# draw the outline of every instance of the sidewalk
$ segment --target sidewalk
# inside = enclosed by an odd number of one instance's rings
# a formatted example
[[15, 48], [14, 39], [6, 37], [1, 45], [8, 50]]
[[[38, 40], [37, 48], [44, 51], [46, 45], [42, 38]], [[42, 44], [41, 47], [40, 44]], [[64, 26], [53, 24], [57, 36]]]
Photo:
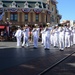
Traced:
[[[33, 47], [22, 49], [21, 48], [17, 50], [21, 52], [19, 53], [22, 57], [17, 57], [21, 59], [17, 59], [19, 60], [18, 62], [19, 64], [17, 64], [13, 66], [11, 66], [0, 71], [0, 75], [37, 75], [41, 73], [43, 71], [57, 62], [65, 57], [69, 55], [75, 51], [74, 48], [75, 50], [75, 46], [70, 47], [72, 48], [67, 48], [63, 51], [59, 51], [59, 49], [57, 48], [53, 48], [52, 46], [50, 50], [44, 50], [42, 46], [41, 48], [41, 46], [39, 43], [39, 48], [35, 50], [33, 49], [31, 48]], [[21, 51], [23, 51], [23, 54], [25, 55], [22, 56], [21, 53], [22, 55]], [[21, 61], [24, 61], [20, 63], [19, 63], [20, 60]], [[11, 44], [14, 45], [14, 43]], [[16, 56], [15, 58], [17, 58]], [[14, 61], [16, 61], [15, 59]], [[14, 62], [13, 64], [15, 64]]]

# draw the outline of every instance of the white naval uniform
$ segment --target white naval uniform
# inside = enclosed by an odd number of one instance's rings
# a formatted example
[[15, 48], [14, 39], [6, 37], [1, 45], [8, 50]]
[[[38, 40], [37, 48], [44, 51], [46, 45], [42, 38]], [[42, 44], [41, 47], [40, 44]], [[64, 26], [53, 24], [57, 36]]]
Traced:
[[71, 31], [70, 38], [70, 43], [72, 47], [73, 44], [73, 27], [71, 27], [70, 30]]
[[21, 45], [21, 43], [22, 33], [21, 29], [18, 29], [15, 34], [15, 36], [17, 40], [17, 47], [20, 47]]
[[73, 43], [75, 46], [75, 29], [74, 27], [72, 33], [73, 31]]
[[23, 41], [22, 45], [23, 47], [26, 43], [26, 46], [29, 46], [28, 37], [29, 39], [29, 28], [27, 28], [23, 30]]
[[50, 36], [51, 34], [50, 39], [51, 45], [54, 45], [54, 38], [53, 40], [54, 36], [54, 32], [52, 31], [55, 29], [51, 29]]
[[35, 28], [33, 28], [32, 33], [33, 38], [33, 42], [34, 48], [37, 48], [38, 47], [38, 43], [39, 35], [39, 29]]
[[45, 40], [44, 34], [45, 34], [44, 30], [42, 30], [41, 33], [42, 37], [40, 38], [42, 38], [42, 42], [41, 43], [45, 46], [44, 42]]
[[44, 34], [45, 40], [44, 42], [45, 46], [44, 45], [45, 49], [50, 49], [50, 29], [48, 27], [47, 29], [45, 28], [44, 32], [45, 30]]
[[54, 44], [53, 42], [54, 46], [54, 47], [58, 47], [59, 43], [59, 32], [57, 28], [56, 28], [54, 32], [54, 36], [53, 40], [54, 38]]
[[61, 27], [59, 27], [59, 48], [60, 50], [64, 50], [65, 46], [64, 47], [65, 36], [65, 32], [63, 28]]
[[70, 36], [71, 32], [69, 28], [67, 26], [65, 29], [65, 47], [70, 47]]

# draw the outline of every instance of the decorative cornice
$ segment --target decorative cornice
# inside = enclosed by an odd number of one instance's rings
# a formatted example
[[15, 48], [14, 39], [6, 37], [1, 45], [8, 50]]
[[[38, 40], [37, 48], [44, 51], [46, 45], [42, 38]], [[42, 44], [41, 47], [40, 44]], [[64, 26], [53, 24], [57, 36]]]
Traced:
[[35, 8], [39, 8], [39, 3], [37, 1], [35, 4]]
[[24, 4], [24, 8], [29, 8], [28, 5], [28, 4], [27, 0]]
[[14, 0], [11, 5], [12, 8], [16, 8], [16, 2]]

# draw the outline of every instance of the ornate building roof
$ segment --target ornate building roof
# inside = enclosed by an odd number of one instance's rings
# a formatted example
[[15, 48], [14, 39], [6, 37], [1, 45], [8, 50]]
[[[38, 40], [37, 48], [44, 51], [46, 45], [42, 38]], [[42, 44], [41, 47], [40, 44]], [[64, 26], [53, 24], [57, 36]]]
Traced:
[[34, 8], [36, 3], [38, 2], [39, 8], [46, 8], [46, 3], [42, 2], [42, 0], [37, 0], [39, 1], [35, 0], [31, 1], [33, 0], [26, 0], [28, 1], [24, 0], [10, 0], [12, 1], [8, 0], [2, 0], [3, 4], [3, 7], [11, 7], [9, 6], [13, 3], [11, 2], [15, 2], [16, 3], [16, 7], [24, 7], [24, 3], [27, 2], [28, 4], [29, 9], [30, 8]]

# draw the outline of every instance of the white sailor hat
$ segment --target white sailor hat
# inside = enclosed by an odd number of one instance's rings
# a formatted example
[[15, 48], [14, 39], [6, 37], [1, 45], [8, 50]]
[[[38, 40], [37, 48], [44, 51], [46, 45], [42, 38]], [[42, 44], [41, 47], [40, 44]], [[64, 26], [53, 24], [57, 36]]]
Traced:
[[6, 18], [6, 20], [9, 20], [9, 18]]
[[47, 23], [47, 26], [50, 26], [50, 23]]
[[55, 26], [57, 27], [59, 25], [56, 24]]
[[50, 25], [50, 23], [47, 23], [47, 25]]
[[26, 23], [25, 26], [28, 26]]
[[22, 27], [18, 26], [16, 27], [20, 28]]
[[46, 23], [46, 26], [50, 26], [50, 23]]
[[38, 24], [34, 24], [34, 26], [38, 26]]

